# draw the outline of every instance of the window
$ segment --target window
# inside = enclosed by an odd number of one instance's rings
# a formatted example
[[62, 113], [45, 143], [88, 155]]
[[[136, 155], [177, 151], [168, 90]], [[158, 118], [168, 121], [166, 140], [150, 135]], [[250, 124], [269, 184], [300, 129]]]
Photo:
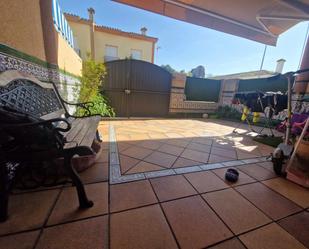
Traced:
[[141, 50], [131, 49], [131, 55], [132, 59], [134, 59], [141, 60], [142, 56], [142, 51]]
[[118, 47], [109, 45], [106, 45], [105, 48], [105, 61], [110, 61], [119, 59], [118, 58]]

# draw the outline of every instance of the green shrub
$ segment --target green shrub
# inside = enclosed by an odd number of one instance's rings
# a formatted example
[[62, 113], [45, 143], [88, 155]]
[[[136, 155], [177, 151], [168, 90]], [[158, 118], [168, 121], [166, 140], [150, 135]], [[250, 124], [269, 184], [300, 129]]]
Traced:
[[[111, 117], [115, 115], [113, 108], [109, 106], [107, 98], [100, 93], [99, 89], [104, 82], [106, 74], [106, 68], [104, 64], [100, 62], [96, 62], [89, 59], [83, 62], [83, 64], [81, 81], [81, 85], [79, 97], [79, 102], [93, 102], [94, 104], [93, 106], [89, 106], [89, 111], [90, 109], [91, 114], [99, 114], [103, 116], [107, 116]], [[85, 110], [79, 107], [76, 112], [79, 115], [87, 114]]]

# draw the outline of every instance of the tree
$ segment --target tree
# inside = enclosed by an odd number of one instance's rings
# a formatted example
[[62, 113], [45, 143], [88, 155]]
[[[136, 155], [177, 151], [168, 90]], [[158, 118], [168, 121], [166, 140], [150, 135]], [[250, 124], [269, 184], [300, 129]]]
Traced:
[[200, 65], [193, 69], [191, 71], [193, 77], [201, 78], [205, 78], [205, 70], [204, 66]]
[[176, 70], [172, 68], [169, 64], [165, 64], [167, 65], [161, 65], [162, 69], [163, 68], [172, 74], [178, 72]]

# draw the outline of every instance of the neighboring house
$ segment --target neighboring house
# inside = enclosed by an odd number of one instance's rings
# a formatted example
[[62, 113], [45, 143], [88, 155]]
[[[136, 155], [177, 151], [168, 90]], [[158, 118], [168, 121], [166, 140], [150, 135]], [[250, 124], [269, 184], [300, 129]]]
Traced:
[[75, 48], [84, 61], [90, 55], [94, 60], [103, 62], [120, 59], [130, 58], [147, 61], [153, 63], [154, 59], [155, 44], [159, 39], [152, 37], [146, 35], [147, 29], [142, 27], [140, 34], [131, 32], [127, 32], [109, 27], [98, 25], [94, 23], [94, 9], [88, 9], [89, 15], [89, 19], [85, 19], [75, 15], [69, 14], [65, 14], [66, 19], [68, 20], [69, 24], [73, 31], [75, 44]]
[[277, 62], [275, 71], [263, 70], [250, 71], [248, 72], [239, 73], [224, 75], [209, 77], [209, 79], [222, 80], [245, 80], [249, 79], [268, 78], [277, 75], [281, 73], [282, 73], [285, 61], [284, 59], [278, 59]]
[[247, 72], [224, 75], [217, 76], [211, 77], [208, 79], [221, 80], [221, 99], [220, 101], [222, 105], [231, 105], [232, 100], [235, 92], [240, 91], [253, 91], [257, 90], [257, 83], [260, 89], [270, 89], [266, 91], [277, 91], [287, 85], [286, 79], [281, 75], [285, 61], [284, 59], [279, 59], [276, 65], [276, 69], [273, 71], [263, 70], [251, 71]]
[[237, 80], [251, 79], [262, 78], [266, 78], [274, 76], [278, 74], [278, 73], [266, 70], [260, 70], [256, 71], [252, 71], [240, 73], [231, 74], [225, 75], [221, 75], [217, 76], [209, 77], [209, 79], [222, 80], [228, 80], [232, 79]]

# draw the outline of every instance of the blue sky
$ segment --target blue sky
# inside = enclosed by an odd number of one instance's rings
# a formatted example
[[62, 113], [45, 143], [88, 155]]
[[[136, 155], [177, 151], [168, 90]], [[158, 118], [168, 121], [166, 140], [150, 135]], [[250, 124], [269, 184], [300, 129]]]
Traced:
[[[159, 38], [157, 45], [162, 48], [155, 51], [155, 65], [170, 64], [174, 69], [189, 71], [193, 68], [199, 65], [203, 65], [206, 70], [206, 74], [218, 75], [242, 72], [254, 70], [259, 70], [264, 49], [264, 45], [259, 43], [202, 27], [197, 26], [142, 10], [107, 0], [59, 0], [62, 10], [88, 18], [87, 8], [92, 7], [96, 10], [95, 19], [96, 23], [132, 32], [138, 32], [142, 26], [148, 27], [148, 35]], [[280, 36], [276, 47], [268, 46], [265, 58], [263, 69], [270, 70], [275, 70], [277, 59], [284, 58], [286, 61], [283, 71], [290, 71], [297, 70], [308, 25], [308, 22], [304, 22], [295, 26]]]

